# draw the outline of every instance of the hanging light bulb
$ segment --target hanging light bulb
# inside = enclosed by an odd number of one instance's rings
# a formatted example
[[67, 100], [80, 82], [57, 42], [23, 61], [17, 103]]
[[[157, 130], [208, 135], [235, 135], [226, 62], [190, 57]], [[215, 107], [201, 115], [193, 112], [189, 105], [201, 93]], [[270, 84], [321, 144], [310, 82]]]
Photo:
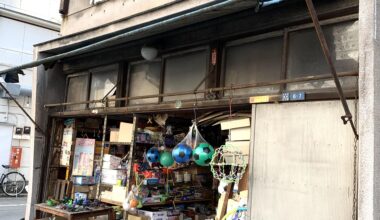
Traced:
[[156, 48], [144, 45], [141, 49], [141, 54], [144, 59], [150, 61], [154, 60], [157, 57], [158, 51]]

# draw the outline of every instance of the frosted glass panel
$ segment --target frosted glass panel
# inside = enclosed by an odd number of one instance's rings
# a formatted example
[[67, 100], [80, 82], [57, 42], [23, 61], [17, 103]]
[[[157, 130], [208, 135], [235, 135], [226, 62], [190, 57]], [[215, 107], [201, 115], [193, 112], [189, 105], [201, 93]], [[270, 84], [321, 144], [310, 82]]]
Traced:
[[[206, 75], [207, 69], [207, 59], [208, 55], [206, 50], [202, 51], [194, 52], [178, 56], [170, 57], [166, 59], [165, 68], [164, 93], [180, 92], [194, 90], [197, 85], [201, 82]], [[164, 97], [164, 101], [168, 101], [189, 99], [193, 99], [196, 97], [192, 94], [193, 95], [174, 96], [168, 97]], [[202, 98], [205, 96], [202, 94], [198, 94], [196, 98]], [[199, 89], [205, 89], [205, 84], [204, 82]]]
[[[97, 100], [102, 99], [114, 88], [117, 82], [118, 69], [118, 65], [109, 65], [111, 66], [107, 66], [94, 69], [90, 70], [91, 74], [92, 74], [91, 85], [90, 100]], [[95, 104], [90, 104], [90, 107], [101, 107], [104, 105], [101, 103], [93, 103]], [[108, 94], [108, 97], [114, 96], [116, 92], [115, 88], [110, 94]]]
[[[290, 33], [289, 44], [288, 78], [293, 78], [323, 74], [329, 74], [330, 72], [316, 34], [314, 28]], [[323, 29], [337, 72], [356, 71], [358, 70], [358, 22], [346, 22], [344, 23], [336, 24], [323, 27]], [[291, 90], [310, 89], [319, 89], [335, 87], [335, 84], [330, 80], [323, 80], [315, 82], [291, 84], [287, 88]], [[352, 87], [356, 85], [356, 80], [351, 78], [341, 79], [342, 87]]]
[[[262, 82], [268, 82], [278, 80], [280, 79], [281, 70], [282, 48], [282, 38], [273, 38], [271, 39], [263, 40], [236, 46], [227, 47], [226, 52], [225, 81], [225, 86], [251, 83]], [[235, 90], [232, 94], [236, 95], [268, 93], [277, 93], [279, 90], [279, 86], [271, 86], [267, 87], [253, 88], [239, 90]], [[229, 95], [229, 90], [224, 94]]]
[[[150, 95], [158, 94], [159, 92], [160, 79], [161, 65], [161, 60], [156, 62], [150, 62], [135, 64], [131, 65], [130, 70], [130, 86], [129, 95], [130, 97]], [[142, 99], [130, 100], [128, 104], [135, 104], [154, 103], [158, 103], [158, 98], [151, 98], [147, 99]]]
[[[88, 75], [80, 75], [82, 76], [71, 77], [69, 78], [67, 94], [67, 102], [76, 102], [87, 101], [88, 93]], [[71, 105], [67, 106], [67, 110], [82, 110], [86, 108], [86, 104], [80, 104], [78, 105]]]

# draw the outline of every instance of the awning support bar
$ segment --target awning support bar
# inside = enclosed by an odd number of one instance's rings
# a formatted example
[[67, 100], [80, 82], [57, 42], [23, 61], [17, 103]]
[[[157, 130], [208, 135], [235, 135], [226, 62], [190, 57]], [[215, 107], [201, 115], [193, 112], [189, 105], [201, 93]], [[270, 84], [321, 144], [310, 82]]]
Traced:
[[45, 132], [43, 130], [33, 119], [29, 114], [19, 103], [11, 94], [3, 84], [3, 83], [0, 82], [0, 86], [7, 94], [16, 104], [23, 112], [35, 126], [37, 129], [38, 130], [45, 136]]
[[347, 101], [345, 96], [336, 71], [335, 66], [331, 57], [330, 51], [324, 34], [322, 29], [313, 3], [312, 0], [305, 0], [311, 17], [318, 37], [319, 41], [325, 57], [325, 59], [328, 64], [335, 83], [337, 90], [339, 96], [345, 112], [345, 115], [341, 117], [343, 121], [344, 124], [350, 123], [351, 127], [356, 138], [358, 139], [359, 137], [358, 133], [352, 118], [352, 115], [348, 106]]

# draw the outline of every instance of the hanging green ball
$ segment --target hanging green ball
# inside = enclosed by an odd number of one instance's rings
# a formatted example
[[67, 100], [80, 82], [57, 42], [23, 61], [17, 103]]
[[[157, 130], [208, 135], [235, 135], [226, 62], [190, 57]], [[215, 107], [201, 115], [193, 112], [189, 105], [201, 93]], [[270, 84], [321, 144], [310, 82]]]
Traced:
[[193, 157], [196, 164], [200, 166], [208, 166], [212, 159], [212, 157], [214, 153], [215, 152], [213, 147], [207, 143], [201, 143], [195, 149], [193, 153]]
[[174, 160], [171, 153], [166, 151], [164, 152], [160, 155], [160, 164], [165, 167], [169, 167], [173, 165], [174, 164]]

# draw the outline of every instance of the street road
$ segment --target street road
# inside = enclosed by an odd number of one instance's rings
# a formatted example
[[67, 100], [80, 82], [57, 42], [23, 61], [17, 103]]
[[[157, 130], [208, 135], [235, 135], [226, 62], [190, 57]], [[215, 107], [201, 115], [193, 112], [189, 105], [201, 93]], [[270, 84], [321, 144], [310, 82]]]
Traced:
[[0, 196], [0, 220], [19, 220], [23, 218], [24, 218], [26, 206], [26, 202], [27, 198], [26, 195], [22, 197], [15, 198], [9, 197], [5, 197], [1, 195]]

